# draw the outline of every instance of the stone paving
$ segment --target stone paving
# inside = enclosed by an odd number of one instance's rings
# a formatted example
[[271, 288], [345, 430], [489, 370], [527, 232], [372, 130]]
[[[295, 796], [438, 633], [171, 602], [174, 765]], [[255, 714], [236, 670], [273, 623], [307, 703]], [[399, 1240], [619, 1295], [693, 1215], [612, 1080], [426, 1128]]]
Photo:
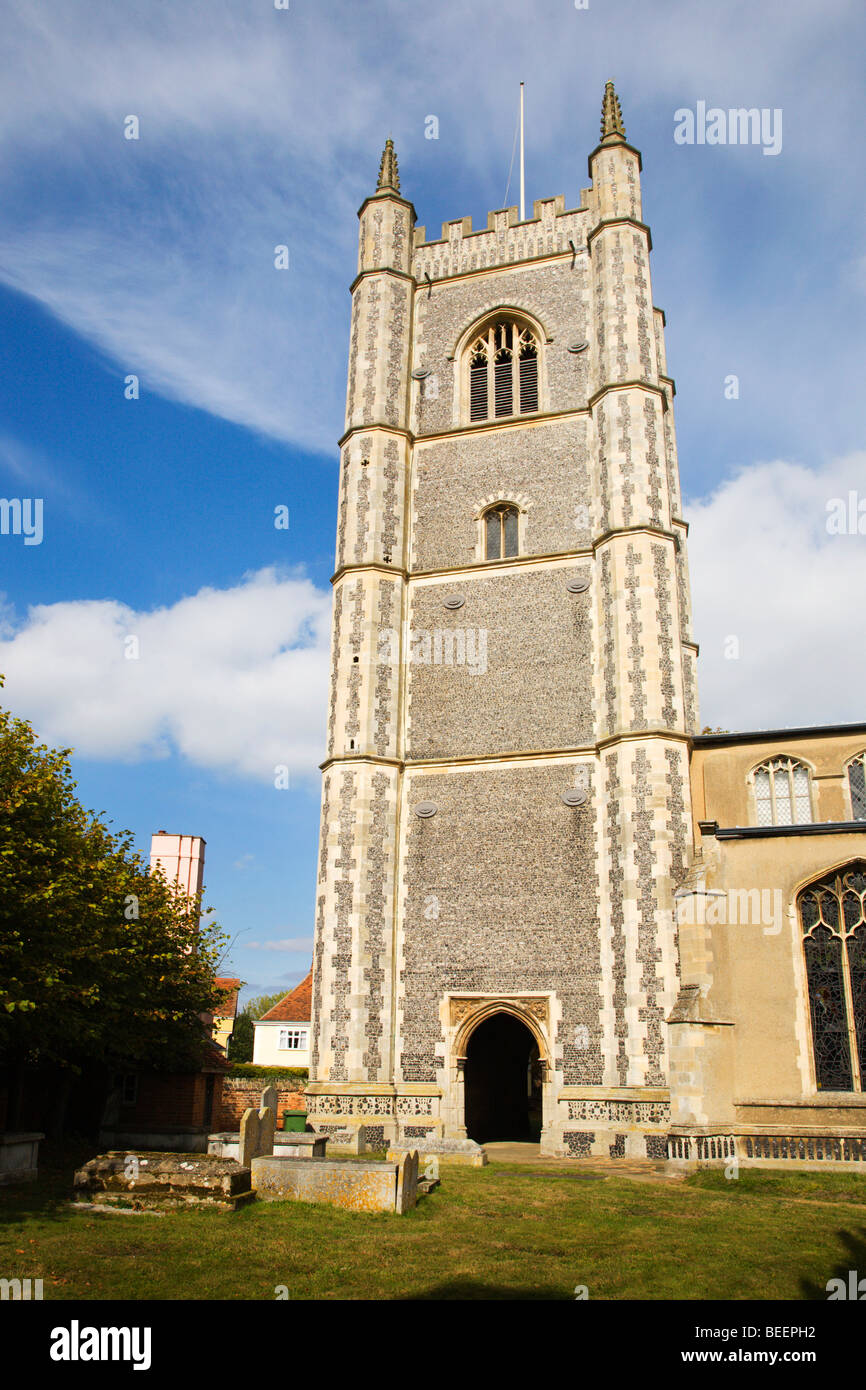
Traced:
[[667, 1183], [683, 1181], [684, 1175], [680, 1172], [668, 1172], [666, 1161], [613, 1158], [608, 1159], [598, 1158], [574, 1159], [541, 1154], [539, 1144], [507, 1141], [485, 1143], [484, 1147], [490, 1164], [524, 1164], [548, 1168], [557, 1168], [572, 1175], [599, 1178], [615, 1176], [628, 1177], [638, 1181]]

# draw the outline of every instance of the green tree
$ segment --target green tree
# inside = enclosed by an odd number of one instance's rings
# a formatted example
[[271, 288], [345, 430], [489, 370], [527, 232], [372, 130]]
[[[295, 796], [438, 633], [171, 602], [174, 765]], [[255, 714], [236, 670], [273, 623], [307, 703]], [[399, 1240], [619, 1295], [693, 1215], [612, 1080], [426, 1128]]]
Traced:
[[251, 1019], [258, 1020], [286, 996], [289, 991], [284, 990], [271, 994], [256, 996], [247, 1001], [243, 1010], [248, 1013]]
[[254, 1021], [260, 1018], [285, 996], [286, 990], [274, 994], [257, 996], [247, 1001], [236, 1017], [228, 1050], [228, 1059], [235, 1062], [252, 1062], [254, 1047]]
[[199, 1015], [213, 1008], [220, 997], [213, 980], [223, 934], [205, 915], [135, 853], [130, 833], [114, 833], [76, 799], [68, 749], [53, 749], [38, 743], [31, 725], [0, 708], [0, 1060], [16, 1082], [27, 1064], [54, 1063], [75, 1073], [88, 1063], [173, 1070], [196, 1066], [201, 1060], [204, 1036]]

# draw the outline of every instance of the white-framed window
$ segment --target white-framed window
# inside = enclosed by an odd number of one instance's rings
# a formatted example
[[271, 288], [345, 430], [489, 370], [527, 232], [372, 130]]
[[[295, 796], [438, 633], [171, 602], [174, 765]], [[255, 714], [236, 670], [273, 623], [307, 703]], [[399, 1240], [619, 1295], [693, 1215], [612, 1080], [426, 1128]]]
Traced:
[[762, 826], [805, 824], [811, 823], [813, 819], [809, 770], [806, 765], [791, 757], [777, 757], [767, 761], [753, 771], [752, 777], [757, 825]]
[[493, 321], [470, 342], [466, 355], [468, 360], [468, 415], [470, 423], [539, 412], [539, 344], [536, 335], [530, 327], [508, 318]]
[[306, 1050], [308, 1046], [309, 1030], [305, 1028], [295, 1027], [281, 1027], [279, 1033], [279, 1041], [278, 1046], [280, 1050]]
[[866, 751], [855, 756], [847, 765], [847, 775], [851, 806], [851, 812], [852, 820], [866, 820]]

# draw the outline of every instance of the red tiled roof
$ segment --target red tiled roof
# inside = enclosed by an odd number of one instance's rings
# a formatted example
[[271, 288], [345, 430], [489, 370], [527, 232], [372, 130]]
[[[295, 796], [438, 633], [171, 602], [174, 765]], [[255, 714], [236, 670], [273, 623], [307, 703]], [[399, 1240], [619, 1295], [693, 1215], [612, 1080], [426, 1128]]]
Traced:
[[226, 992], [221, 1004], [214, 1012], [214, 1017], [231, 1018], [236, 1017], [238, 995], [241, 982], [239, 978], [229, 977], [216, 977], [215, 982], [216, 986]]
[[311, 1022], [312, 969], [305, 979], [257, 1021], [302, 1022]]
[[229, 1071], [233, 1064], [226, 1057], [224, 1053], [211, 1039], [206, 1039], [205, 1053], [200, 1070], [205, 1071]]

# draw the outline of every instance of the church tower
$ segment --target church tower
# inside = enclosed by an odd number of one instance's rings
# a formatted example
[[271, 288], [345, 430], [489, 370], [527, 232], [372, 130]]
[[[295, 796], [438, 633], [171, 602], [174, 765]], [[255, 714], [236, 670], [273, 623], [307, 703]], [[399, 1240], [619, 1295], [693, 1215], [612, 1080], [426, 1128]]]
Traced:
[[539, 1137], [546, 1153], [663, 1156], [670, 1113], [666, 1026], [680, 986], [673, 894], [687, 871], [691, 842], [688, 749], [698, 718], [686, 551], [662, 313], [652, 305], [649, 229], [642, 220], [639, 152], [627, 142], [618, 96], [609, 82], [603, 98], [600, 142], [589, 158], [590, 185], [571, 209], [562, 196], [539, 200], [525, 222], [514, 207], [491, 212], [482, 231], [459, 217], [429, 241], [402, 193], [393, 143], [385, 144], [376, 191], [360, 208], [358, 275], [353, 283], [346, 430], [342, 438], [327, 752], [324, 773], [315, 942], [310, 1120], [318, 1130], [363, 1124], [374, 1139]]

